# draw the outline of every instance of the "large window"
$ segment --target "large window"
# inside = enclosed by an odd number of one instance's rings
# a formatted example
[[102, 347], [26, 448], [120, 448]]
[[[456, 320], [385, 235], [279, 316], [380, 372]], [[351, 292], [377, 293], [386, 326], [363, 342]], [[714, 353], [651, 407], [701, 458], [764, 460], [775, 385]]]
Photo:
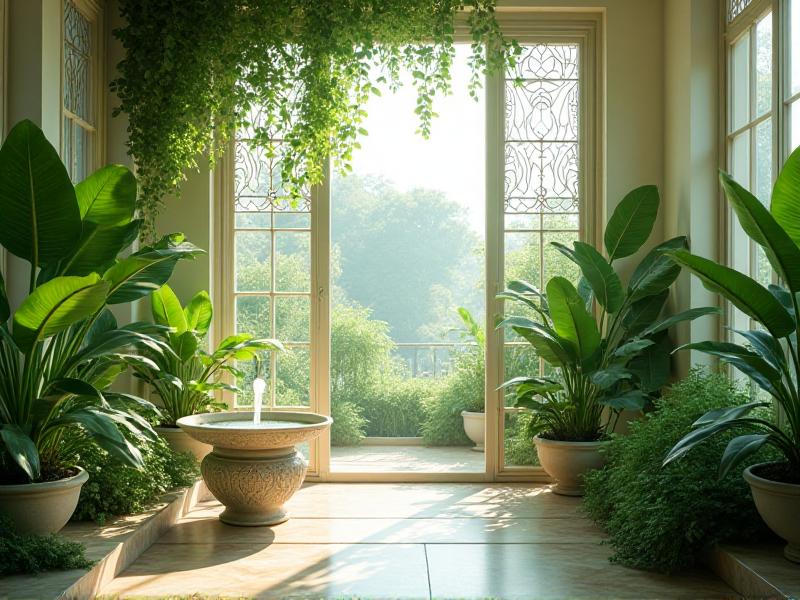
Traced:
[[99, 7], [91, 0], [64, 0], [63, 7], [62, 94], [63, 101], [62, 114], [61, 154], [71, 178], [75, 182], [81, 181], [94, 169], [98, 167], [98, 136], [99, 110], [101, 87], [95, 83], [103, 78], [100, 69], [101, 50], [99, 46]]
[[[405, 480], [432, 474], [453, 480], [529, 477], [539, 472], [522, 412], [506, 406], [500, 383], [516, 373], [544, 372], [545, 365], [526, 344], [493, 328], [505, 306], [495, 297], [509, 279], [525, 279], [542, 288], [555, 273], [577, 279], [577, 269], [549, 245], [553, 242], [592, 241], [596, 212], [587, 198], [603, 203], [596, 152], [602, 108], [597, 76], [601, 51], [598, 15], [593, 13], [580, 20], [565, 20], [555, 13], [502, 15], [503, 27], [522, 44], [522, 54], [515, 70], [487, 77], [475, 103], [467, 94], [469, 44], [458, 45], [453, 64], [453, 96], [439, 99], [431, 139], [423, 140], [415, 133], [414, 90], [408, 86], [371, 99], [364, 128], [369, 132], [353, 155], [351, 174], [333, 173], [296, 203], [285, 201], [280, 179], [281, 135], [275, 131], [270, 142], [256, 141], [246, 129], [239, 131], [220, 172], [219, 189], [225, 201], [219, 208], [221, 258], [218, 265], [217, 304], [223, 319], [220, 335], [248, 332], [281, 339], [290, 349], [261, 365], [261, 376], [270, 382], [267, 403], [274, 409], [310, 410], [334, 414], [332, 439], [323, 436], [309, 448], [312, 473], [328, 479], [362, 480], [382, 475]], [[461, 418], [461, 411], [485, 411], [485, 453], [474, 452]], [[242, 394], [227, 399], [237, 408], [251, 405], [249, 388], [257, 366], [243, 363]], [[468, 312], [480, 333], [460, 318]], [[261, 119], [256, 109], [249, 121]]]

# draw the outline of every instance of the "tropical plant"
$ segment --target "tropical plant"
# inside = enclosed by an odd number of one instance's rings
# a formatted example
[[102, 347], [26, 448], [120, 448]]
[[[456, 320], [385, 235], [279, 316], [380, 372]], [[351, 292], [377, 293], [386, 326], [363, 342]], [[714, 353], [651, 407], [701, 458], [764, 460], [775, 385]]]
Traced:
[[692, 349], [718, 357], [751, 379], [754, 385], [772, 397], [779, 408], [783, 424], [750, 413], [759, 408], [769, 406], [771, 402], [755, 401], [739, 406], [710, 411], [693, 423], [693, 430], [675, 445], [664, 459], [667, 464], [719, 433], [732, 429], [749, 431], [730, 441], [722, 455], [719, 474], [724, 475], [766, 444], [775, 447], [786, 460], [781, 473], [773, 474], [788, 482], [800, 483], [800, 350], [798, 346], [800, 294], [800, 147], [790, 155], [777, 179], [772, 192], [770, 210], [726, 173], [720, 172], [721, 186], [744, 231], [763, 251], [782, 285], [772, 284], [766, 287], [741, 272], [682, 250], [671, 250], [668, 255], [677, 263], [686, 267], [701, 280], [706, 288], [719, 294], [759, 325], [758, 329], [734, 331], [744, 343], [708, 341], [685, 344], [679, 349]]
[[[707, 411], [746, 404], [749, 400], [746, 391], [732, 383], [725, 375], [695, 369], [684, 379], [669, 387], [644, 418], [631, 421], [627, 433], [613, 435], [605, 450], [606, 466], [585, 475], [584, 508], [592, 519], [602, 525], [608, 535], [608, 543], [613, 549], [611, 560], [632, 567], [671, 573], [690, 567], [702, 561], [704, 553], [716, 543], [748, 541], [766, 533], [767, 529], [757, 513], [747, 484], [738, 473], [716, 478], [718, 458], [714, 451], [722, 451], [736, 432], [730, 431], [710, 442], [707, 452], [695, 453], [662, 469], [663, 455], [685, 432], [691, 423]], [[759, 457], [766, 458], [763, 450]]]
[[[484, 71], [500, 72], [517, 53], [519, 46], [503, 37], [494, 14], [495, 0], [357, 0], [345, 3], [277, 2], [270, 0], [121, 0], [120, 13], [126, 24], [113, 32], [125, 48], [126, 56], [119, 64], [120, 76], [111, 84], [121, 101], [115, 114], [126, 113], [129, 123], [129, 152], [135, 158], [143, 189], [141, 208], [150, 225], [162, 199], [196, 162], [198, 156], [207, 153], [212, 159], [227, 143], [235, 126], [246, 126], [255, 140], [281, 159], [281, 193], [291, 198], [308, 185], [321, 182], [324, 160], [331, 156], [335, 165], [345, 170], [358, 137], [365, 132], [361, 126], [366, 102], [383, 81], [393, 88], [401, 86], [401, 72], [410, 72], [418, 97], [415, 111], [420, 117], [420, 132], [427, 134], [434, 115], [433, 96], [449, 92], [456, 17], [462, 14], [472, 39], [472, 94], [481, 85], [480, 76]], [[375, 81], [375, 69], [381, 69], [380, 81]]]
[[221, 410], [226, 405], [215, 400], [213, 395], [217, 390], [241, 391], [237, 386], [226, 382], [223, 377], [227, 372], [239, 380], [244, 379], [244, 373], [233, 364], [237, 361], [242, 362], [258, 360], [259, 353], [284, 350], [282, 344], [274, 339], [257, 339], [251, 334], [241, 333], [230, 336], [222, 340], [211, 354], [204, 349], [203, 339], [209, 329], [213, 316], [213, 308], [208, 292], [199, 291], [184, 308], [173, 290], [165, 284], [151, 295], [152, 314], [155, 323], [168, 329], [163, 338], [170, 352], [154, 353], [149, 363], [141, 363], [134, 366], [135, 374], [151, 386], [161, 401], [161, 426], [176, 427], [177, 420], [182, 417], [204, 412]]
[[[502, 385], [515, 389], [516, 406], [532, 410], [535, 416], [529, 428], [532, 433], [558, 440], [573, 441], [591, 441], [603, 438], [615, 426], [622, 410], [642, 410], [668, 380], [670, 344], [667, 331], [674, 324], [718, 311], [714, 308], [695, 308], [664, 318], [659, 318], [669, 295], [669, 287], [680, 273], [680, 267], [665, 254], [668, 250], [688, 247], [683, 235], [669, 240], [653, 248], [635, 268], [625, 288], [615, 268], [619, 260], [635, 254], [649, 238], [657, 216], [660, 200], [656, 186], [643, 186], [633, 190], [622, 199], [609, 220], [603, 237], [608, 260], [591, 245], [576, 240], [571, 249], [554, 241], [553, 246], [579, 267], [582, 276], [577, 289], [567, 278], [556, 276], [549, 280], [544, 293], [528, 282], [517, 280], [509, 282], [508, 287], [498, 298], [512, 301], [525, 310], [525, 315], [508, 316], [497, 326], [509, 328], [533, 347], [538, 355], [555, 370], [555, 375], [514, 377]], [[598, 308], [598, 319], [591, 312], [595, 301]], [[603, 419], [605, 409], [609, 416]]]
[[146, 295], [169, 279], [177, 261], [202, 252], [178, 234], [170, 235], [123, 258], [117, 258], [135, 240], [141, 222], [133, 219], [137, 192], [137, 181], [127, 168], [113, 164], [99, 170], [74, 187], [55, 149], [32, 122], [25, 120], [13, 127], [0, 150], [0, 204], [4, 210], [0, 225], [0, 242], [7, 251], [30, 263], [29, 293], [13, 314], [0, 276], [0, 470], [3, 479], [36, 481], [62, 475], [73, 463], [85, 436], [90, 436], [112, 457], [140, 467], [141, 454], [119, 430], [120, 426], [137, 435], [155, 436], [147, 421], [127, 408], [144, 400], [106, 389], [128, 365], [151, 364], [141, 351], [156, 355], [168, 350], [151, 335], [161, 329], [151, 324], [137, 323], [119, 327], [108, 306], [130, 302]]

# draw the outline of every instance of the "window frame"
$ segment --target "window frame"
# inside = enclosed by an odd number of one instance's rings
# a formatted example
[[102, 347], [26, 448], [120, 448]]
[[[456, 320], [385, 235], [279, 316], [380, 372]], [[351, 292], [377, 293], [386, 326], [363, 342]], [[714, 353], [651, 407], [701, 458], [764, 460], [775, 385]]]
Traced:
[[[106, 105], [105, 82], [106, 77], [105, 68], [106, 41], [105, 36], [105, 13], [102, 2], [96, 0], [62, 0], [60, 4], [61, 10], [60, 79], [60, 94], [59, 103], [61, 108], [60, 127], [59, 152], [71, 177], [73, 166], [67, 164], [71, 157], [64, 156], [64, 139], [67, 134], [64, 127], [64, 119], [69, 119], [71, 123], [75, 123], [90, 133], [90, 148], [87, 154], [86, 176], [104, 165], [106, 153], [105, 126]], [[65, 27], [64, 18], [67, 1], [71, 3], [89, 22], [93, 53], [90, 57], [90, 72], [87, 82], [90, 87], [89, 91], [90, 111], [93, 122], [92, 124], [69, 112], [64, 105], [65, 65], [64, 49], [65, 41]]]
[[[542, 42], [579, 43], [581, 67], [579, 83], [581, 92], [581, 113], [579, 118], [581, 226], [580, 239], [596, 246], [606, 215], [604, 173], [605, 55], [604, 51], [605, 9], [583, 9], [579, 12], [497, 7], [497, 17], [505, 34], [523, 43]], [[503, 381], [503, 351], [505, 344], [501, 333], [487, 328], [485, 397], [486, 401], [486, 459], [484, 472], [468, 473], [340, 473], [330, 471], [330, 434], [329, 430], [312, 442], [307, 479], [313, 481], [403, 481], [550, 481], [542, 467], [506, 467], [503, 463], [503, 396], [497, 389]], [[321, 184], [311, 188], [311, 386], [308, 410], [330, 414], [329, 376], [330, 364], [330, 175]], [[495, 297], [504, 287], [503, 271], [504, 143], [504, 75], [486, 77], [486, 274], [485, 323], [492, 323], [503, 311], [503, 302]], [[214, 211], [212, 287], [215, 305], [221, 318], [213, 333], [215, 343], [232, 333], [235, 325], [233, 303], [234, 155], [232, 144], [214, 169]], [[455, 42], [472, 42], [465, 15], [457, 21]], [[230, 395], [225, 392], [219, 397], [230, 405]], [[324, 169], [330, 173], [330, 163]]]

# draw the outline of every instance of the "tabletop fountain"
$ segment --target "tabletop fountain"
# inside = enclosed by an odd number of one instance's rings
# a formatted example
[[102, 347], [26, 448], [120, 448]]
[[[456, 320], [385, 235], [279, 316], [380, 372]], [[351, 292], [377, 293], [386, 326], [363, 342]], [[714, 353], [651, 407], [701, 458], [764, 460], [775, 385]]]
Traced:
[[180, 418], [177, 423], [187, 434], [199, 441], [212, 445], [213, 449], [201, 462], [201, 471], [208, 489], [226, 507], [219, 520], [232, 525], [247, 526], [265, 526], [277, 524], [289, 519], [284, 505], [301, 486], [307, 469], [307, 461], [294, 446], [315, 438], [331, 425], [332, 418], [319, 414], [304, 412], [262, 411], [262, 398], [267, 383], [258, 376], [253, 382], [254, 410], [246, 412], [223, 412], [199, 414]]

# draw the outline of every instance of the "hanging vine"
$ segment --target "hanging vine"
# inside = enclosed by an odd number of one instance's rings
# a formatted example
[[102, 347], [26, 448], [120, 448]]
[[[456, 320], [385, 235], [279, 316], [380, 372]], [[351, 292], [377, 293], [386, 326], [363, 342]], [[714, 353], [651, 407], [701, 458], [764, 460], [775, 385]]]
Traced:
[[[322, 180], [324, 159], [330, 157], [335, 167], [346, 170], [366, 113], [363, 107], [371, 94], [380, 93], [376, 84], [385, 83], [394, 90], [401, 85], [400, 72], [410, 72], [416, 92], [420, 134], [427, 135], [434, 116], [434, 96], [449, 93], [456, 19], [462, 14], [472, 38], [470, 94], [475, 95], [484, 72], [496, 72], [513, 62], [520, 48], [502, 35], [494, 14], [494, 0], [120, 0], [120, 11], [127, 24], [114, 32], [127, 51], [112, 87], [121, 101], [114, 114], [128, 114], [128, 150], [135, 160], [141, 189], [139, 207], [150, 235], [165, 195], [175, 192], [187, 169], [195, 168], [203, 155], [215, 161], [237, 127], [246, 127], [255, 143], [263, 144], [281, 159], [281, 195], [297, 198], [303, 189]], [[377, 68], [384, 74], [379, 82], [371, 79]]]

